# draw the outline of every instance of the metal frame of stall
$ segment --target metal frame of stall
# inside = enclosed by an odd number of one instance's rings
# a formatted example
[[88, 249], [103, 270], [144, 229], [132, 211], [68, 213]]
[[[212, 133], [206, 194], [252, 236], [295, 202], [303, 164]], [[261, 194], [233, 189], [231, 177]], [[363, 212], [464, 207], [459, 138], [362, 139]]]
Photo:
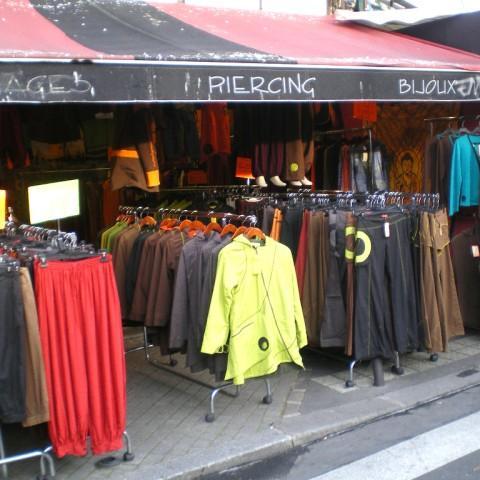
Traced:
[[[205, 421], [211, 424], [215, 419], [215, 399], [220, 392], [232, 397], [237, 397], [239, 393], [239, 386], [230, 381], [217, 385], [208, 383], [189, 375], [174, 369], [178, 362], [171, 356], [168, 363], [159, 362], [151, 356], [150, 350], [155, 347], [148, 342], [148, 327], [143, 325], [143, 345], [129, 349], [124, 353], [127, 354], [143, 350], [145, 359], [149, 364], [161, 370], [211, 390], [209, 405], [209, 410], [205, 416]], [[169, 214], [184, 217], [188, 217], [223, 220], [226, 224], [235, 221], [244, 224], [248, 222], [252, 225], [257, 224], [257, 218], [253, 215], [242, 215], [222, 212], [179, 209], [140, 207], [120, 206], [118, 210], [122, 213], [130, 212], [135, 215], [162, 215]], [[244, 191], [246, 186], [239, 185], [239, 186], [196, 188], [190, 191], [200, 192], [212, 190], [212, 192], [223, 191], [233, 192]], [[271, 404], [273, 400], [271, 385], [268, 377], [263, 377], [266, 387], [266, 394], [261, 401], [265, 404]], [[236, 386], [234, 394], [225, 390], [232, 386]], [[188, 191], [191, 189], [176, 189], [174, 191]], [[166, 192], [171, 191], [167, 189]]]
[[[49, 480], [55, 477], [56, 473], [55, 464], [52, 455], [53, 447], [49, 445], [42, 449], [37, 449], [13, 455], [7, 456], [5, 450], [1, 422], [0, 424], [0, 475], [8, 480], [8, 464], [36, 458], [40, 458], [40, 473], [37, 477], [37, 480]], [[61, 231], [25, 224], [17, 226], [14, 221], [14, 215], [12, 207], [8, 207], [9, 216], [5, 228], [7, 235], [12, 236], [19, 232], [24, 236], [40, 240], [44, 239], [61, 238], [65, 240], [64, 245], [70, 245], [75, 248], [77, 238], [75, 233], [59, 232]], [[121, 459], [115, 456], [106, 456], [98, 460], [95, 464], [97, 468], [108, 468], [123, 462], [133, 461], [134, 455], [132, 450], [131, 441], [127, 431], [123, 431], [123, 436], [126, 448]], [[39, 260], [46, 266], [45, 258], [40, 256]], [[104, 252], [100, 252], [99, 256], [100, 262], [104, 256]], [[48, 463], [48, 472], [45, 464]]]
[[[256, 195], [267, 198], [286, 200], [309, 198], [316, 201], [318, 206], [329, 206], [331, 200], [335, 200], [339, 206], [353, 207], [359, 199], [372, 206], [377, 207], [387, 204], [398, 204], [403, 205], [406, 198], [410, 198], [417, 205], [426, 205], [428, 201], [434, 206], [439, 207], [439, 194], [433, 194], [394, 192], [381, 192], [372, 194], [368, 192], [353, 192], [321, 190], [313, 191], [304, 188], [300, 189], [289, 189], [285, 192], [272, 192], [258, 191]], [[354, 367], [363, 361], [344, 355], [339, 355], [320, 348], [309, 347], [309, 350], [321, 356], [340, 362], [347, 362], [347, 376], [345, 383], [345, 388], [351, 388], [355, 385], [354, 378]], [[384, 386], [384, 371], [382, 359], [370, 359], [374, 378], [373, 386]], [[401, 364], [399, 353], [395, 350], [391, 372], [397, 375], [404, 375], [404, 370]], [[367, 130], [371, 133], [371, 128], [353, 128], [355, 129], [333, 130], [334, 134]], [[429, 360], [434, 362], [438, 361], [438, 353], [429, 351]], [[448, 120], [452, 118], [441, 118]]]

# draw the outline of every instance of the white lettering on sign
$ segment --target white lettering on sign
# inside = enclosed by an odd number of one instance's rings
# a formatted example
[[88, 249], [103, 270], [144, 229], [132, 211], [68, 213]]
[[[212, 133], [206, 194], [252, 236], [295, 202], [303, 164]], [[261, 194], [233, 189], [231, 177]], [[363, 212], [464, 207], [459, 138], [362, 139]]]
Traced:
[[40, 75], [26, 79], [18, 76], [14, 73], [6, 73], [0, 74], [0, 93], [5, 94], [24, 93], [43, 96], [48, 95], [88, 94], [94, 96], [94, 91], [93, 87], [89, 81], [82, 79], [80, 74], [75, 71], [72, 75], [64, 74]]
[[261, 97], [264, 95], [276, 95], [297, 94], [301, 96], [307, 96], [313, 99], [315, 98], [315, 92], [314, 83], [317, 77], [302, 78], [300, 73], [290, 76], [281, 76], [270, 79], [259, 76], [228, 75], [222, 76], [217, 75], [213, 76], [209, 76], [209, 94], [230, 95], [257, 95]]
[[480, 98], [480, 75], [469, 77], [461, 79], [447, 80], [431, 79], [410, 79], [402, 78], [398, 80], [398, 90], [400, 95], [433, 96], [455, 96]]
[[476, 75], [478, 76], [473, 77], [469, 77], [462, 80], [457, 81], [457, 90], [459, 94], [463, 97], [473, 96], [477, 98], [479, 97], [480, 89], [480, 76]]
[[442, 96], [456, 94], [456, 90], [455, 88], [457, 80], [446, 80], [432, 79], [428, 80], [424, 79], [421, 80], [400, 78], [399, 81], [399, 93], [402, 95], [420, 95], [433, 96], [431, 95]]

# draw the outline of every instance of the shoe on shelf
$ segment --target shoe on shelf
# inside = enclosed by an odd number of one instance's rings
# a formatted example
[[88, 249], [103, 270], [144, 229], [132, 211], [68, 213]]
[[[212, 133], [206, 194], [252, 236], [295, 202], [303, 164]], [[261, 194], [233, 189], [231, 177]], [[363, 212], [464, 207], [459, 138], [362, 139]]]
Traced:
[[307, 186], [312, 186], [313, 183], [306, 177], [304, 177], [301, 181], [302, 185]]
[[287, 184], [281, 180], [279, 176], [274, 176], [269, 178], [272, 184], [278, 187], [285, 187]]
[[262, 188], [266, 188], [268, 186], [265, 180], [265, 177], [263, 176], [257, 176], [255, 180], [256, 185]]

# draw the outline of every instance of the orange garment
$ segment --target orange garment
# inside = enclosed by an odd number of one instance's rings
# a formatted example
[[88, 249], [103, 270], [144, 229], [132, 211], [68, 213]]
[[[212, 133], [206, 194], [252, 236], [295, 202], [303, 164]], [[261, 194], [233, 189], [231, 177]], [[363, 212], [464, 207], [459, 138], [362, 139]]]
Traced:
[[283, 219], [283, 214], [281, 210], [279, 209], [275, 209], [274, 214], [271, 232], [270, 233], [270, 237], [277, 241], [279, 241], [280, 238]]
[[210, 155], [222, 153], [227, 154], [231, 154], [230, 123], [230, 117], [225, 103], [221, 103], [205, 104], [202, 109], [201, 120], [201, 142], [202, 154], [207, 157]]

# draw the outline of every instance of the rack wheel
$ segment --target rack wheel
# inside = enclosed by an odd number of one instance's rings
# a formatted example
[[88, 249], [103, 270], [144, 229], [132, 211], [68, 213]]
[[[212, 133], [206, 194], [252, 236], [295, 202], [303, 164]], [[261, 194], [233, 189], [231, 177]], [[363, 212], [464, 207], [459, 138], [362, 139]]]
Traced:
[[207, 413], [205, 417], [205, 421], [208, 423], [212, 423], [215, 419], [215, 414], [211, 413]]
[[394, 365], [391, 368], [392, 373], [396, 374], [397, 375], [403, 375], [404, 373], [404, 368], [402, 367], [398, 367]]
[[354, 386], [354, 382], [351, 380], [346, 380], [345, 385], [346, 388], [352, 388]]
[[272, 395], [270, 394], [268, 394], [264, 396], [262, 402], [267, 405], [272, 403], [273, 399]]
[[116, 456], [108, 456], [101, 459], [96, 462], [95, 463], [96, 468], [104, 469], [113, 467], [121, 463], [122, 460]]
[[177, 365], [178, 361], [175, 359], [171, 359], [169, 362], [169, 366], [171, 367], [175, 367]]
[[126, 452], [125, 452], [123, 456], [123, 460], [124, 462], [128, 462], [133, 461], [135, 457], [134, 453]]
[[438, 358], [438, 354], [435, 353], [430, 355], [430, 360], [431, 362], [435, 362], [437, 361], [439, 357]]

